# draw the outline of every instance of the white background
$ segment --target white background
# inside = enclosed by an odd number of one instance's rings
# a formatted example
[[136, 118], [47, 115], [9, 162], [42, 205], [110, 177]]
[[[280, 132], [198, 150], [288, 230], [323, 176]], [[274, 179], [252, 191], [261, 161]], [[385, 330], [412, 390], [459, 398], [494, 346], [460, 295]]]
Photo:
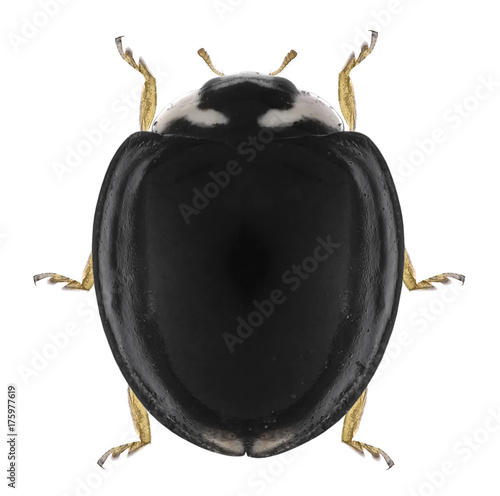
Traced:
[[[53, 495], [144, 494], [242, 496], [267, 495], [382, 494], [386, 496], [499, 494], [500, 420], [498, 293], [495, 276], [498, 272], [500, 61], [498, 54], [498, 12], [492, 0], [461, 2], [451, 0], [299, 1], [232, 0], [164, 1], [47, 1], [44, 15], [43, 0], [24, 0], [3, 5], [1, 56], [2, 161], [0, 234], [2, 325], [2, 405], [10, 382], [18, 387], [18, 495]], [[97, 314], [94, 293], [70, 292], [32, 281], [33, 274], [50, 270], [78, 279], [90, 251], [94, 206], [105, 170], [116, 149], [127, 136], [138, 129], [138, 93], [143, 79], [118, 56], [114, 36], [125, 35], [124, 43], [143, 56], [158, 80], [159, 110], [181, 94], [201, 86], [212, 74], [195, 52], [202, 46], [208, 50], [216, 67], [228, 73], [249, 70], [268, 72], [277, 68], [291, 47], [300, 54], [282, 74], [304, 90], [313, 91], [337, 107], [337, 77], [351, 49], [374, 27], [381, 33], [374, 53], [353, 72], [359, 115], [357, 130], [370, 136], [382, 151], [396, 179], [404, 215], [406, 244], [420, 279], [448, 270], [466, 274], [466, 284], [455, 283], [426, 292], [403, 292], [398, 317], [386, 358], [370, 385], [367, 406], [357, 439], [380, 447], [390, 453], [396, 465], [387, 472], [385, 462], [362, 456], [340, 442], [341, 422], [308, 444], [283, 456], [259, 460], [218, 455], [189, 444], [152, 419], [153, 443], [130, 457], [123, 456], [100, 470], [95, 461], [108, 448], [135, 438], [127, 405], [126, 384], [112, 357]], [[84, 147], [85, 133], [93, 134], [95, 143], [81, 161], [58, 178], [53, 165], [66, 163], [69, 148]], [[0, 472], [6, 474], [8, 445], [2, 441]], [[98, 142], [95, 131], [104, 121], [109, 126]]]

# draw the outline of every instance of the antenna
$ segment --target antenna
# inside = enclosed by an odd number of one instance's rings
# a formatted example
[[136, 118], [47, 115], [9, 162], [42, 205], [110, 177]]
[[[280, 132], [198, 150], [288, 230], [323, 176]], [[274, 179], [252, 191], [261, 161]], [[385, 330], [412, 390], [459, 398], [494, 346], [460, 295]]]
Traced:
[[212, 64], [210, 57], [204, 48], [200, 48], [197, 52], [200, 56], [206, 63], [214, 73], [220, 76], [224, 76], [224, 73], [220, 72], [221, 71], [216, 70]]
[[290, 62], [292, 60], [297, 56], [297, 52], [295, 50], [291, 50], [285, 57], [282, 64], [279, 68], [279, 69], [273, 72], [272, 72], [268, 74], [274, 76], [276, 75], [283, 71], [284, 69]]

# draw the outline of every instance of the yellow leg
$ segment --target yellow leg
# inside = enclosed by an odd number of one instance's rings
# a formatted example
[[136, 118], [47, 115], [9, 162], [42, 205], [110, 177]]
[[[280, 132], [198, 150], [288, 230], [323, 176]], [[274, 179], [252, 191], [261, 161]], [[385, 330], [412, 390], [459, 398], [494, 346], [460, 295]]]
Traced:
[[[138, 65], [135, 61], [129, 48], [123, 51], [121, 37], [115, 39], [116, 45], [120, 54], [131, 66], [142, 74], [145, 79], [141, 97], [140, 116], [140, 126], [142, 131], [147, 131], [152, 123], [156, 109], [157, 100], [156, 81], [149, 71], [142, 59], [139, 59]], [[54, 273], [42, 273], [34, 276], [35, 285], [41, 279], [49, 278], [48, 282], [53, 284], [60, 283], [66, 283], [63, 289], [69, 289], [90, 290], [94, 284], [92, 260], [92, 254], [91, 254], [84, 269], [83, 274], [82, 282]]]
[[341, 111], [348, 125], [350, 131], [354, 131], [356, 126], [356, 111], [354, 91], [353, 85], [350, 77], [350, 73], [352, 69], [363, 61], [372, 51], [375, 46], [378, 35], [376, 31], [371, 31], [372, 35], [369, 47], [365, 42], [362, 46], [360, 53], [357, 59], [352, 53], [344, 68], [339, 74], [338, 91], [339, 102]]
[[116, 45], [120, 54], [125, 61], [144, 76], [145, 80], [141, 96], [140, 117], [140, 125], [141, 131], [147, 131], [152, 123], [156, 111], [157, 99], [156, 81], [150, 72], [142, 59], [139, 59], [139, 63], [137, 64], [134, 59], [131, 51], [128, 47], [124, 52], [122, 47], [121, 36], [115, 39]]
[[112, 448], [102, 455], [97, 463], [102, 467], [107, 458], [110, 456], [116, 457], [128, 449], [130, 454], [135, 451], [151, 442], [151, 436], [150, 425], [147, 411], [130, 388], [129, 386], [129, 403], [135, 430], [139, 437], [139, 441], [137, 441], [125, 444]]
[[408, 254], [405, 248], [404, 268], [403, 281], [408, 290], [429, 289], [434, 289], [433, 282], [446, 283], [450, 282], [450, 278], [454, 278], [464, 283], [465, 279], [465, 276], [455, 273], [443, 273], [426, 279], [419, 282], [416, 279], [416, 273]]
[[363, 453], [363, 449], [366, 449], [373, 457], [378, 458], [382, 456], [388, 464], [388, 468], [391, 468], [394, 464], [391, 458], [382, 450], [371, 445], [354, 440], [352, 440], [359, 427], [364, 408], [365, 406], [367, 389], [365, 389], [360, 397], [346, 415], [344, 419], [342, 434], [342, 441], [358, 451], [358, 452]]
[[[138, 65], [134, 59], [131, 51], [128, 47], [124, 52], [122, 46], [121, 37], [115, 39], [115, 43], [122, 58], [143, 75], [145, 79], [141, 97], [140, 116], [140, 126], [142, 131], [147, 131], [152, 123], [156, 109], [157, 100], [156, 81], [149, 71], [142, 59], [139, 59]], [[82, 282], [54, 273], [42, 273], [34, 276], [34, 282], [47, 278], [49, 278], [48, 282], [53, 284], [60, 283], [66, 283], [63, 289], [69, 289], [90, 290], [94, 284], [92, 260], [92, 254], [91, 254], [84, 269], [83, 274]]]
[[38, 274], [34, 276], [34, 280], [35, 284], [40, 280], [45, 278], [49, 278], [48, 282], [52, 284], [60, 283], [62, 282], [66, 283], [63, 289], [72, 289], [85, 290], [89, 291], [92, 287], [94, 283], [93, 272], [92, 253], [90, 255], [84, 269], [82, 278], [82, 282], [77, 281], [73, 279], [54, 273], [44, 273]]

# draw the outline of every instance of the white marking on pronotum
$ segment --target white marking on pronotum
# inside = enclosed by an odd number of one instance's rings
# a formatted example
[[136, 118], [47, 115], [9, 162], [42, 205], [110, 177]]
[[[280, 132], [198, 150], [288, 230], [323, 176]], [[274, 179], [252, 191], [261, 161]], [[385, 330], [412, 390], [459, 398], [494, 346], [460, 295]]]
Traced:
[[344, 130], [343, 122], [338, 113], [325, 101], [318, 96], [311, 93], [303, 91], [295, 97], [292, 108], [286, 109], [271, 109], [262, 115], [258, 117], [258, 124], [262, 127], [274, 128], [291, 126], [295, 123], [305, 119], [315, 120], [340, 131]]
[[184, 118], [193, 124], [202, 127], [211, 127], [217, 125], [229, 123], [229, 118], [222, 113], [213, 109], [200, 109], [199, 106], [200, 101], [199, 96], [199, 90], [195, 90], [175, 100], [165, 109], [161, 112], [152, 127], [152, 131], [161, 134], [169, 123], [181, 118]]

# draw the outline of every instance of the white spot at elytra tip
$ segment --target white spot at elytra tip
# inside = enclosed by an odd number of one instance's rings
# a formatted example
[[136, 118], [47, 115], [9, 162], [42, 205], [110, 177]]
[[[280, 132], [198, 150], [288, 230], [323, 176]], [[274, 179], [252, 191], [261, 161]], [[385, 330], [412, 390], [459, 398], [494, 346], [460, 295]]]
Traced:
[[290, 429], [283, 430], [266, 433], [262, 435], [257, 439], [254, 442], [251, 449], [251, 454], [254, 456], [264, 456], [284, 444], [292, 438], [294, 434], [294, 431]]
[[217, 446], [223, 450], [226, 454], [239, 455], [243, 455], [245, 451], [244, 444], [242, 440], [233, 434], [228, 432], [217, 430], [212, 429], [204, 432], [203, 435], [206, 441]]

